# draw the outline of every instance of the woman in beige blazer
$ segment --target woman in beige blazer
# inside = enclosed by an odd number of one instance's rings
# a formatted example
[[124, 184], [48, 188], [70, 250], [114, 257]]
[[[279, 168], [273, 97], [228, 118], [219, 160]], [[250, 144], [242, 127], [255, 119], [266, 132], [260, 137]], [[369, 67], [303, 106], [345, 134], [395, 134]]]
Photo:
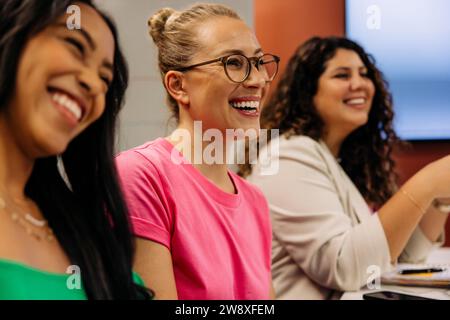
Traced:
[[271, 162], [278, 161], [278, 173], [267, 175], [257, 164], [253, 169], [249, 166], [241, 166], [241, 174], [260, 187], [269, 201], [273, 225], [272, 272], [277, 297], [283, 299], [315, 299], [338, 298], [343, 291], [357, 290], [366, 285], [375, 270], [386, 271], [397, 261], [418, 262], [425, 260], [431, 248], [442, 243], [444, 226], [447, 218], [446, 198], [450, 196], [450, 157], [443, 158], [425, 167], [398, 190], [395, 184], [394, 163], [391, 153], [398, 140], [392, 126], [393, 113], [392, 100], [381, 74], [372, 60], [359, 45], [347, 39], [331, 37], [327, 38], [312, 38], [299, 48], [290, 61], [276, 91], [263, 112], [261, 127], [269, 129], [279, 129], [280, 138], [270, 142], [279, 144], [279, 155], [271, 153]]

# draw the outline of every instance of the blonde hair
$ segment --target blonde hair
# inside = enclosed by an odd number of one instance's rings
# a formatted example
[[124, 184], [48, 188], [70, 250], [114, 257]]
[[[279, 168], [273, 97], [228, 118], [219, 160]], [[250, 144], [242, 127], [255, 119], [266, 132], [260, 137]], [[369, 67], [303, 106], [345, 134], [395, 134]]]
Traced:
[[[151, 16], [148, 21], [149, 32], [158, 49], [158, 63], [160, 72], [163, 79], [166, 73], [171, 70], [186, 66], [196, 52], [200, 49], [195, 31], [195, 25], [214, 17], [228, 17], [242, 20], [234, 10], [226, 6], [218, 4], [214, 4], [198, 3], [183, 11], [177, 11], [171, 8], [165, 8], [161, 9]], [[167, 96], [168, 105], [177, 121], [179, 120], [179, 111], [177, 103], [169, 93]]]

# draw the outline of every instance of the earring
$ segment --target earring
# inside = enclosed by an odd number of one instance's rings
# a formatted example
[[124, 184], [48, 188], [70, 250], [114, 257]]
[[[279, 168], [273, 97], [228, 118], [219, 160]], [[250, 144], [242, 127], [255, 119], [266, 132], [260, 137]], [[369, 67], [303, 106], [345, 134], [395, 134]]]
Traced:
[[57, 167], [58, 171], [65, 183], [68, 188], [72, 191], [73, 191], [71, 184], [68, 177], [65, 169], [63, 160], [61, 155], [57, 155]]

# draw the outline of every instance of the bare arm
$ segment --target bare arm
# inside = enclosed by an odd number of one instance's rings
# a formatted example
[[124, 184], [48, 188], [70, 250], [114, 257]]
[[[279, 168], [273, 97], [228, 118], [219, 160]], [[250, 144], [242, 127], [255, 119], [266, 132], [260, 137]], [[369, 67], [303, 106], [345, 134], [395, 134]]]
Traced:
[[437, 230], [441, 231], [444, 222], [442, 216], [436, 217], [437, 212], [429, 212], [425, 214], [425, 209], [429, 208], [433, 200], [440, 197], [448, 197], [450, 194], [450, 155], [430, 164], [421, 170], [409, 180], [405, 184], [379, 211], [379, 217], [384, 230], [389, 245], [391, 260], [395, 261], [401, 253], [414, 230], [420, 222], [422, 229], [429, 239], [437, 238]]
[[[449, 215], [442, 212], [432, 205], [428, 209], [426, 214], [423, 217], [419, 224], [422, 231], [427, 237], [430, 241], [435, 242], [439, 237], [442, 233], [445, 227], [446, 222]], [[450, 199], [439, 199], [440, 202], [444, 204], [450, 204]]]
[[174, 300], [178, 299], [173, 269], [171, 254], [168, 248], [158, 243], [141, 238], [136, 238], [136, 252], [134, 266], [134, 270], [143, 278], [145, 285], [155, 292], [155, 298], [159, 300]]

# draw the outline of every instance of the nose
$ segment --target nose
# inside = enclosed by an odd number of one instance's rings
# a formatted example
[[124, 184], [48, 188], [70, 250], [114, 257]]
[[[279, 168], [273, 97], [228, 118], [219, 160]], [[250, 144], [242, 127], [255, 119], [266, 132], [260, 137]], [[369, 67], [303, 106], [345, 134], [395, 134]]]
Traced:
[[352, 77], [350, 81], [350, 89], [353, 91], [363, 88], [365, 88], [364, 87], [366, 83], [366, 79], [359, 75], [360, 74], [353, 76]]
[[95, 71], [88, 69], [90, 68], [86, 68], [79, 74], [78, 79], [79, 85], [82, 87], [85, 92], [85, 93], [90, 95], [95, 96], [103, 92], [103, 88], [104, 86], [102, 82], [102, 81]]
[[254, 63], [251, 63], [251, 67], [249, 77], [244, 81], [244, 85], [250, 87], [256, 87], [261, 88], [265, 86], [268, 82], [267, 75], [262, 69], [258, 70]]

